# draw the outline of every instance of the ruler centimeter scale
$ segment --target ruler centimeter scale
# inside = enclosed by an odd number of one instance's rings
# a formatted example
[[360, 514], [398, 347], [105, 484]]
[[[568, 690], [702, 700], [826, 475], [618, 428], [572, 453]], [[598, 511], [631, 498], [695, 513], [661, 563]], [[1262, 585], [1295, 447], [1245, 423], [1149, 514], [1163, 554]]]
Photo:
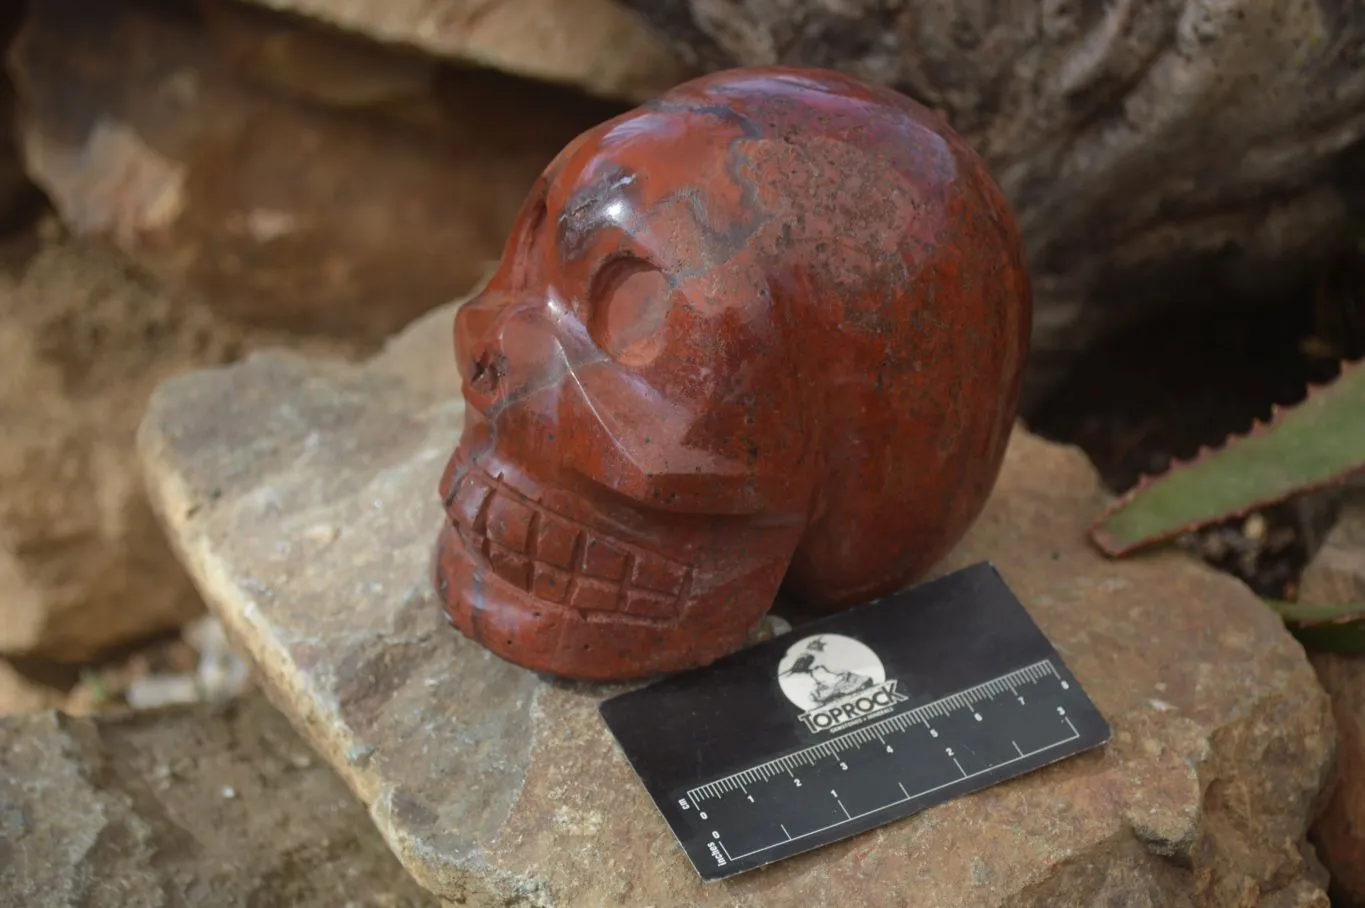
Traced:
[[718, 880], [847, 838], [1088, 750], [1110, 739], [1109, 726], [1047, 640], [992, 567], [985, 563], [803, 627], [698, 670], [604, 701], [602, 715], [698, 873], [706, 880]]
[[[768, 863], [758, 855], [868, 818], [868, 828], [881, 824], [878, 814], [955, 788], [960, 794], [990, 786], [993, 774], [1033, 760], [1037, 764], [1054, 761], [1050, 753], [1082, 739], [1059, 697], [1073, 685], [1046, 659], [991, 680], [806, 748], [689, 789], [676, 803], [706, 841], [710, 860], [717, 869], [732, 867], [732, 872]], [[1013, 724], [1029, 742], [1028, 750], [1012, 737], [986, 729], [987, 722]], [[962, 734], [973, 727], [988, 734]], [[987, 735], [995, 746], [981, 746]]]

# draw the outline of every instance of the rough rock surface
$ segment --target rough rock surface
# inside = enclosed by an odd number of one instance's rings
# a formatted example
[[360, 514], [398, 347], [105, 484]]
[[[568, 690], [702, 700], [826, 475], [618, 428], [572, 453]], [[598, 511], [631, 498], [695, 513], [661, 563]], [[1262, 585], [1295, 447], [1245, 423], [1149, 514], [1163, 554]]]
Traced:
[[989, 161], [1018, 211], [1030, 249], [1039, 297], [1037, 344], [1044, 353], [1075, 349], [1089, 337], [1160, 305], [1187, 306], [1204, 302], [1218, 287], [1250, 296], [1280, 292], [1329, 251], [1351, 240], [1349, 200], [1341, 185], [1361, 169], [1365, 131], [1365, 7], [1355, 3], [1176, 0], [1165, 3], [929, 3], [907, 0], [624, 0], [674, 41], [689, 61], [706, 68], [775, 63], [830, 66], [884, 82], [940, 109]]
[[331, 770], [313, 756], [283, 717], [258, 695], [230, 706], [186, 708], [99, 720], [75, 719], [53, 712], [0, 721], [0, 906], [12, 908], [94, 908], [98, 906], [229, 906], [323, 908], [415, 908], [437, 904], [406, 875], [368, 822], [363, 809]]
[[[1330, 797], [1311, 833], [1347, 905], [1365, 905], [1365, 657], [1317, 653], [1311, 658], [1324, 688], [1330, 693], [1339, 736], [1338, 753]], [[1365, 486], [1347, 496], [1338, 522], [1304, 572], [1300, 586], [1299, 601], [1330, 605], [1365, 602]]]
[[1365, 480], [1357, 482], [1349, 489], [1341, 506], [1340, 516], [1321, 546], [1305, 569], [1300, 584], [1299, 600], [1306, 603], [1343, 604], [1356, 602], [1365, 603]]
[[600, 96], [636, 100], [651, 97], [685, 78], [685, 68], [669, 45], [616, 0], [253, 0], [261, 5], [307, 16], [378, 41], [403, 44], [439, 57], [461, 59], [548, 81], [571, 83]]
[[[37, 216], [43, 204], [42, 195], [29, 179], [25, 172], [20, 152], [15, 120], [16, 99], [13, 83], [8, 79], [0, 78], [0, 231], [9, 231], [25, 225]], [[8, 45], [24, 16], [23, 4], [7, 4], [0, 8], [0, 43]]]
[[45, 687], [27, 678], [6, 661], [0, 659], [0, 718], [8, 716], [36, 712], [57, 706], [61, 699], [60, 692]]
[[194, 290], [231, 318], [256, 324], [374, 339], [400, 328], [419, 313], [468, 292], [500, 253], [516, 212], [535, 177], [561, 147], [584, 129], [618, 112], [620, 106], [494, 72], [458, 69], [295, 22], [270, 11], [215, 3], [191, 6], [134, 0], [55, 0], [34, 5], [9, 55], [23, 110], [22, 137], [26, 166], [73, 232], [109, 239], [170, 288]]
[[1103, 498], [1082, 454], [1017, 433], [993, 502], [943, 570], [989, 558], [997, 564], [1116, 728], [1109, 747], [842, 843], [721, 884], [702, 886], [596, 715], [596, 703], [613, 688], [548, 683], [462, 640], [443, 623], [426, 572], [441, 514], [434, 487], [462, 420], [448, 349], [450, 308], [422, 319], [366, 369], [273, 354], [168, 382], [154, 395], [139, 438], [152, 496], [180, 554], [232, 637], [256, 664], [268, 692], [355, 791], [407, 868], [431, 891], [465, 905], [887, 905], [1030, 908], [1057, 905], [1326, 907], [1322, 875], [1303, 839], [1334, 743], [1329, 706], [1300, 647], [1246, 588], [1173, 552], [1109, 563], [1087, 546], [1085, 531]]
[[134, 434], [148, 395], [158, 382], [180, 371], [231, 361], [250, 345], [286, 340], [263, 332], [245, 332], [222, 324], [204, 306], [156, 291], [109, 250], [77, 242], [53, 241], [36, 250], [5, 248], [0, 277], [0, 480], [0, 653], [33, 655], [65, 661], [88, 660], [111, 646], [177, 626], [203, 609], [201, 603], [147, 505], [134, 454]]

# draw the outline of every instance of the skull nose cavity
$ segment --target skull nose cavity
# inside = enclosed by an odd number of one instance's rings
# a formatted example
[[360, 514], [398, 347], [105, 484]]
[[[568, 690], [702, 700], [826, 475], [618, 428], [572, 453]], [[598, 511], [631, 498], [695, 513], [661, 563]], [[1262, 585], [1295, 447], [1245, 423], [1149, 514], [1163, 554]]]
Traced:
[[484, 349], [473, 360], [470, 376], [470, 386], [481, 393], [490, 395], [496, 392], [505, 371], [505, 359]]

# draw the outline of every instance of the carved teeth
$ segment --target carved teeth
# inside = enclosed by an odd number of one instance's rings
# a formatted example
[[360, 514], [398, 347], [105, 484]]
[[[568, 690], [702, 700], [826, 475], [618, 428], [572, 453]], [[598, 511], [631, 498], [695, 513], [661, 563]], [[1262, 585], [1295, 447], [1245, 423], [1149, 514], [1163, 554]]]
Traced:
[[531, 562], [527, 556], [509, 550], [500, 546], [492, 545], [489, 556], [489, 560], [497, 574], [519, 588], [527, 591], [531, 591]]
[[461, 481], [450, 507], [454, 519], [481, 535], [484, 533], [486, 516], [484, 509], [492, 493], [492, 488], [478, 477], [467, 475]]
[[626, 613], [647, 617], [668, 618], [674, 614], [676, 597], [659, 595], [640, 590], [630, 590], [627, 594], [625, 608]]
[[581, 577], [577, 577], [573, 580], [568, 602], [569, 607], [583, 611], [619, 611], [620, 588], [618, 584]]
[[626, 553], [595, 537], [590, 537], [586, 543], [583, 561], [583, 572], [591, 576], [616, 581], [624, 579], [629, 556]]
[[670, 596], [680, 595], [686, 574], [686, 566], [656, 558], [648, 557], [636, 559], [632, 569], [631, 581], [632, 585]]
[[686, 566], [607, 537], [561, 515], [553, 513], [485, 473], [469, 473], [462, 477], [446, 509], [470, 555], [486, 562], [499, 577], [541, 601], [583, 612], [616, 612], [656, 621], [676, 619], [689, 570]]
[[548, 512], [542, 512], [537, 532], [534, 551], [536, 559], [566, 570], [572, 569], [576, 546], [580, 533], [572, 524]]
[[492, 541], [515, 552], [524, 553], [528, 551], [531, 534], [531, 525], [536, 513], [533, 508], [506, 494], [496, 494], [487, 510], [487, 534]]
[[537, 597], [561, 604], [567, 596], [572, 575], [570, 573], [542, 563], [538, 562], [533, 565], [534, 574], [531, 592]]

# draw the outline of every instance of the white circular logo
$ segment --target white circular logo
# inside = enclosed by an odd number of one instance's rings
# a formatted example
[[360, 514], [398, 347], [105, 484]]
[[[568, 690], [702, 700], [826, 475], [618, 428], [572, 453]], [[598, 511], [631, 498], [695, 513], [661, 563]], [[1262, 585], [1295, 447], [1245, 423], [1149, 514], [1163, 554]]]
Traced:
[[875, 653], [863, 643], [849, 637], [833, 634], [823, 634], [802, 639], [792, 645], [779, 663], [778, 680], [782, 691], [789, 700], [806, 713], [846, 699], [886, 681], [885, 667]]

